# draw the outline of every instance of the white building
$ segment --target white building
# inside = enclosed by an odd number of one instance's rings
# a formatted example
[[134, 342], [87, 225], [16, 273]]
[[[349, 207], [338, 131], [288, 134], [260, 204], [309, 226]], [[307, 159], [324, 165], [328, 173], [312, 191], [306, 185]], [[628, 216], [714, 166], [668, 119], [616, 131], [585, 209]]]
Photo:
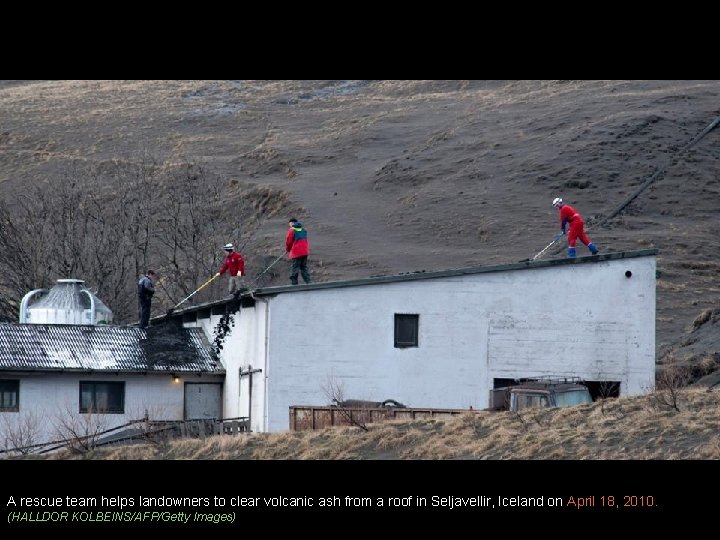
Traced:
[[[486, 408], [491, 390], [519, 378], [542, 376], [581, 377], [596, 391], [613, 385], [620, 395], [640, 394], [654, 388], [655, 356], [655, 249], [588, 257], [416, 273], [346, 281], [258, 289], [241, 300], [242, 308], [232, 315], [232, 328], [223, 341], [216, 334], [217, 325], [236, 304], [225, 300], [179, 310], [166, 320], [154, 320], [150, 328], [56, 324], [0, 324], [0, 434], [16, 433], [28, 418], [41, 424], [35, 440], [42, 443], [58, 437], [58, 423], [100, 421], [96, 427], [107, 429], [147, 415], [156, 420], [249, 417], [252, 431], [286, 431], [290, 405], [327, 405], [338, 389], [345, 399], [380, 401], [390, 399], [418, 408]], [[29, 293], [25, 316], [31, 320], [48, 309], [35, 291]], [[61, 280], [57, 287], [81, 289], [77, 280]], [[222, 344], [219, 358], [212, 353], [211, 342]], [[86, 311], [85, 293], [77, 308]]]
[[203, 332], [196, 329], [184, 329], [175, 324], [146, 328], [57, 324], [0, 324], [0, 450], [31, 444], [27, 440], [19, 446], [18, 439], [32, 434], [32, 443], [43, 443], [71, 436], [70, 430], [81, 436], [111, 429], [148, 415], [152, 420], [180, 420], [192, 418], [220, 418], [224, 369], [214, 356]]
[[[224, 341], [220, 358], [226, 369], [223, 415], [227, 417], [249, 416], [252, 431], [287, 431], [290, 405], [329, 405], [331, 389], [341, 388], [344, 398], [377, 401], [394, 399], [410, 407], [465, 408], [483, 409], [489, 405], [489, 391], [516, 378], [543, 376], [581, 377], [597, 389], [609, 382], [619, 384], [619, 395], [640, 394], [654, 389], [655, 361], [656, 249], [578, 258], [459, 269], [305, 285], [276, 287], [255, 290], [233, 317], [234, 326]], [[215, 337], [215, 328], [231, 304], [224, 300], [178, 311], [185, 328], [202, 327], [211, 342]]]

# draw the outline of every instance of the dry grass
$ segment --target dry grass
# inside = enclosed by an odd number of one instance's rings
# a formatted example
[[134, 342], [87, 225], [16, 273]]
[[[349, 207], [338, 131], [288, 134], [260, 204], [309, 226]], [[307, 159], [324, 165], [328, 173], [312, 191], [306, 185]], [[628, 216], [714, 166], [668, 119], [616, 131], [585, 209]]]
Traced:
[[92, 454], [80, 457], [66, 454], [53, 455], [50, 459], [205, 459], [307, 459], [311, 460], [396, 459], [504, 459], [554, 460], [571, 459], [593, 460], [602, 459], [720, 459], [720, 442], [717, 427], [720, 422], [720, 392], [685, 388], [679, 395], [680, 411], [659, 407], [653, 395], [614, 399], [577, 407], [545, 410], [532, 410], [518, 414], [507, 412], [477, 412], [446, 419], [429, 419], [369, 424], [367, 432], [351, 427], [332, 428], [316, 431], [212, 437], [205, 440], [177, 440], [164, 445], [143, 444], [95, 450]]
[[710, 320], [711, 320], [713, 313], [713, 309], [707, 309], [702, 312], [694, 319], [690, 328], [688, 329], [691, 331], [701, 326]]

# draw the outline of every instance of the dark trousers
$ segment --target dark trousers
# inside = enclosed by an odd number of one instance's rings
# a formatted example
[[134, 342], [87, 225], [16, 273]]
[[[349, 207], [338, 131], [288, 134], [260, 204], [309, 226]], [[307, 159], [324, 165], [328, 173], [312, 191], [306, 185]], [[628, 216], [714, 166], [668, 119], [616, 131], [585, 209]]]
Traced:
[[307, 260], [308, 256], [300, 256], [292, 259], [292, 265], [290, 275], [290, 280], [293, 285], [298, 285], [298, 273], [300, 273], [305, 283], [310, 283], [311, 281], [310, 275], [307, 264]]
[[145, 299], [139, 299], [139, 324], [140, 328], [145, 328], [149, 326], [150, 313], [151, 309], [151, 299], [143, 300]]

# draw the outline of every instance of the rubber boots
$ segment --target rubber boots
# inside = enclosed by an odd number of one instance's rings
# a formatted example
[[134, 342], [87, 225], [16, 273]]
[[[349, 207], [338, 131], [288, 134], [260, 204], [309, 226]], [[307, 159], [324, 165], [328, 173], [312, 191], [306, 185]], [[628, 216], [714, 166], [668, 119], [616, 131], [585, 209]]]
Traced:
[[592, 255], [596, 255], [597, 254], [599, 250], [598, 249], [594, 244], [595, 243], [591, 243], [587, 245]]
[[568, 247], [567, 252], [568, 259], [569, 258], [575, 258], [576, 256], [576, 248], [574, 247]]

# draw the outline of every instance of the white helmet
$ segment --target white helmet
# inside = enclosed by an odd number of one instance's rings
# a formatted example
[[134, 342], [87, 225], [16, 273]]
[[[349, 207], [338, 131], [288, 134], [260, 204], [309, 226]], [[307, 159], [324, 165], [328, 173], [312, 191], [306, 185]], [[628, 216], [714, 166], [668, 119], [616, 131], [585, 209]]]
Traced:
[[228, 243], [222, 248], [226, 251], [233, 251], [234, 249], [234, 247], [232, 243]]
[[563, 204], [563, 199], [558, 197], [553, 200], [552, 204], [554, 207], [558, 207]]

